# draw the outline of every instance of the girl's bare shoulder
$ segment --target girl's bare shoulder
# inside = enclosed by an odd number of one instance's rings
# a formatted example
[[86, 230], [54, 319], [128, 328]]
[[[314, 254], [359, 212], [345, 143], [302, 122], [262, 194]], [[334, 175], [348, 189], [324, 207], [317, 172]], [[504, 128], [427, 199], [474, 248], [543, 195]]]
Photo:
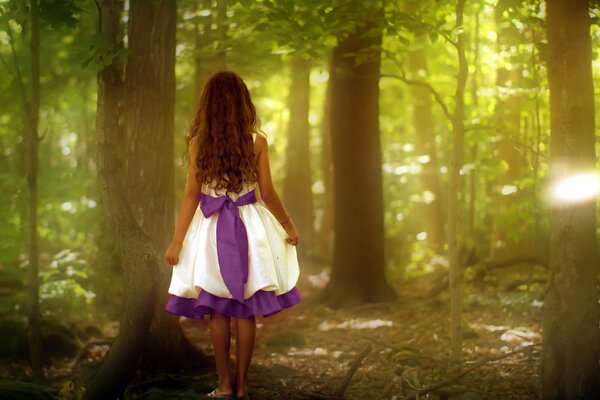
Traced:
[[256, 134], [255, 144], [256, 148], [260, 151], [268, 146], [268, 141], [267, 137], [264, 133], [259, 131], [259, 132], [254, 133]]
[[261, 131], [259, 131], [255, 132], [257, 139], [260, 138], [258, 137], [265, 139], [266, 141], [267, 137], [265, 133]]

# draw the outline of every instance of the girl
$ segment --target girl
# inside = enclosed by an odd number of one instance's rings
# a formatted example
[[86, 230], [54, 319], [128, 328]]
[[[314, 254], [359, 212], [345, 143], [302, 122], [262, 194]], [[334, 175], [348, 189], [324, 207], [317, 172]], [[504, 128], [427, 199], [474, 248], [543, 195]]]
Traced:
[[[171, 243], [165, 254], [166, 263], [174, 266], [169, 290], [170, 296], [165, 308], [168, 312], [198, 319], [210, 314], [210, 330], [218, 377], [218, 386], [207, 396], [223, 398], [247, 398], [247, 374], [254, 348], [256, 315], [270, 316], [303, 300], [295, 284], [300, 274], [296, 250], [298, 234], [272, 183], [269, 164], [268, 143], [265, 136], [257, 132], [256, 112], [246, 85], [238, 75], [229, 71], [221, 71], [212, 76], [203, 89], [199, 108], [186, 139], [190, 159], [187, 180], [178, 221]], [[235, 319], [236, 345], [236, 375], [232, 382], [229, 375], [230, 317]]]

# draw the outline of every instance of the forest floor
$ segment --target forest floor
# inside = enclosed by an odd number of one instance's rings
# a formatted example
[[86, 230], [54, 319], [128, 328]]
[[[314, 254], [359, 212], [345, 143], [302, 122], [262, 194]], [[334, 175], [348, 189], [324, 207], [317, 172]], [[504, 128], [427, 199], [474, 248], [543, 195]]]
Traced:
[[[489, 399], [538, 399], [537, 393], [540, 340], [541, 303], [534, 292], [526, 291], [498, 292], [486, 284], [484, 289], [467, 288], [463, 301], [463, 332], [464, 364], [460, 366], [450, 360], [450, 316], [447, 290], [431, 298], [427, 296], [433, 283], [427, 276], [396, 288], [399, 297], [395, 303], [365, 305], [351, 309], [331, 309], [314, 301], [327, 279], [328, 266], [301, 259], [302, 270], [298, 286], [304, 298], [298, 305], [266, 318], [258, 317], [255, 349], [249, 374], [249, 394], [252, 399], [320, 399], [333, 398], [342, 391], [345, 399], [458, 399], [462, 400]], [[185, 334], [195, 347], [212, 356], [208, 320], [198, 321], [181, 317], [180, 322]], [[198, 394], [209, 392], [216, 384], [216, 373], [195, 377], [198, 384], [184, 393], [171, 393], [172, 398], [204, 398]], [[232, 350], [232, 367], [236, 364]], [[155, 396], [137, 398], [161, 398]]]
[[[348, 309], [333, 309], [314, 302], [328, 278], [328, 266], [301, 259], [301, 273], [298, 286], [304, 300], [295, 306], [268, 317], [257, 317], [256, 344], [248, 378], [250, 399], [330, 399], [343, 397], [347, 399], [452, 399], [460, 400], [494, 399], [536, 399], [537, 393], [540, 345], [541, 291], [518, 290], [502, 293], [487, 282], [479, 287], [467, 283], [463, 300], [463, 365], [451, 362], [449, 333], [450, 323], [449, 302], [447, 289], [434, 296], [428, 295], [435, 284], [429, 275], [394, 286], [399, 296], [395, 302], [370, 304]], [[149, 381], [138, 374], [128, 387], [123, 399], [208, 399], [204, 394], [215, 388], [217, 377], [214, 372], [195, 372], [172, 374], [163, 373]], [[193, 346], [212, 357], [208, 319], [196, 320], [180, 317], [179, 321], [185, 335]], [[232, 330], [232, 376], [235, 365], [235, 331]], [[109, 349], [107, 345], [94, 351], [96, 360]]]

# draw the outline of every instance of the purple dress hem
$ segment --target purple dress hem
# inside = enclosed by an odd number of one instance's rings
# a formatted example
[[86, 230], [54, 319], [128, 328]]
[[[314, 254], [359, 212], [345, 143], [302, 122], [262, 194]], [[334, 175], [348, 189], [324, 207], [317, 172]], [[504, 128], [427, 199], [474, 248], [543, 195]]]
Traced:
[[276, 296], [274, 291], [259, 290], [242, 303], [233, 298], [225, 298], [214, 295], [202, 289], [197, 298], [186, 298], [171, 294], [165, 306], [165, 310], [171, 313], [184, 316], [195, 319], [203, 319], [205, 314], [210, 314], [215, 310], [228, 317], [241, 318], [249, 318], [255, 315], [261, 314], [265, 317], [275, 314], [300, 302], [303, 298], [295, 285], [290, 291]]

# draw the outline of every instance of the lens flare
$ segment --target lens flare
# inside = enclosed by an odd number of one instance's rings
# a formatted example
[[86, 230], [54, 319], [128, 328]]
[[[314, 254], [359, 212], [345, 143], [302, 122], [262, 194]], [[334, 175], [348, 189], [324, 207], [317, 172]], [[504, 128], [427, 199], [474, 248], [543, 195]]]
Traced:
[[551, 198], [554, 203], [575, 203], [585, 201], [596, 197], [600, 192], [600, 176], [596, 173], [583, 173], [581, 174], [573, 175], [565, 178], [557, 182], [550, 187]]

